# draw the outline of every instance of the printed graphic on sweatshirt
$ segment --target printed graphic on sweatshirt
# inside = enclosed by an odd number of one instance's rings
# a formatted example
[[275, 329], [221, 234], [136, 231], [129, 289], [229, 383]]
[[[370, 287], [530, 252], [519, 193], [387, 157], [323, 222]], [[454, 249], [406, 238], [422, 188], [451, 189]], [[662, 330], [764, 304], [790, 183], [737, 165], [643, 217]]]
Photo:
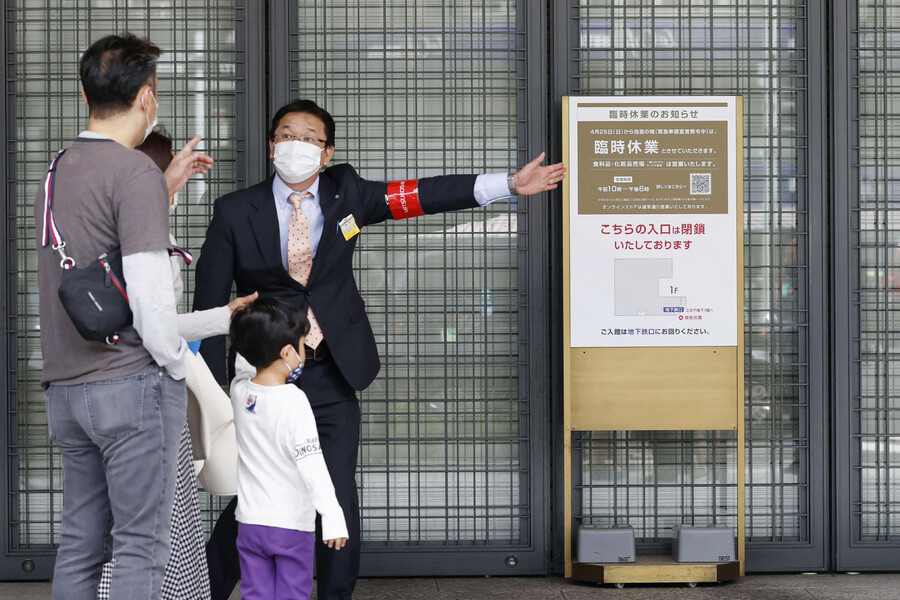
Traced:
[[249, 394], [247, 398], [245, 407], [248, 412], [255, 414], [255, 409], [257, 402], [257, 395], [253, 394]]
[[309, 438], [299, 443], [294, 446], [294, 455], [295, 461], [299, 461], [309, 456], [322, 453], [318, 437], [313, 438]]

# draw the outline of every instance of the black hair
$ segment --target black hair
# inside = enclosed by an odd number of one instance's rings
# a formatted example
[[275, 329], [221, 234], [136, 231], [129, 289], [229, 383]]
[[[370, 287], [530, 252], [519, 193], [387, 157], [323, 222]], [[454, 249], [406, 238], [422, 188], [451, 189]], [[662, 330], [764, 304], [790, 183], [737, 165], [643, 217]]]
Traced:
[[80, 77], [91, 115], [102, 119], [130, 109], [141, 87], [147, 84], [154, 85], [153, 80], [156, 73], [156, 61], [162, 51], [148, 40], [126, 33], [122, 35], [110, 35], [98, 40], [85, 51], [80, 62]]
[[326, 147], [333, 147], [335, 142], [335, 123], [331, 115], [324, 109], [320, 107], [312, 100], [295, 100], [279, 109], [275, 114], [272, 120], [271, 125], [267, 134], [269, 140], [273, 140], [275, 136], [275, 132], [282, 119], [288, 114], [296, 112], [308, 114], [317, 117], [323, 121], [325, 127], [326, 139]]
[[230, 327], [230, 334], [233, 348], [239, 353], [252, 365], [257, 368], [265, 368], [280, 358], [280, 351], [288, 343], [298, 350], [298, 340], [309, 332], [310, 326], [304, 311], [298, 307], [282, 299], [273, 297], [260, 297], [233, 315]]
[[163, 173], [167, 169], [172, 159], [173, 140], [167, 133], [164, 128], [161, 127], [157, 130], [152, 131], [142, 143], [138, 145], [135, 149], [141, 151], [149, 156]]

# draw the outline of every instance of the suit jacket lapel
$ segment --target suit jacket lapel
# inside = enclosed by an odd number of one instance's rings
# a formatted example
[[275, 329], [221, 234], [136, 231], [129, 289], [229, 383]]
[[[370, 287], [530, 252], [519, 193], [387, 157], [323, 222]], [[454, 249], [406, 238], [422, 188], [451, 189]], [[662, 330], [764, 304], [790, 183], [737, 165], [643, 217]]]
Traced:
[[288, 275], [284, 268], [281, 255], [279, 224], [272, 189], [272, 176], [256, 187], [255, 194], [250, 200], [251, 204], [256, 210], [250, 215], [250, 223], [263, 259], [266, 265], [273, 274], [290, 281], [299, 286], [299, 284]]
[[328, 252], [337, 237], [339, 201], [334, 183], [331, 178], [321, 175], [319, 183], [319, 201], [324, 219], [322, 235], [315, 255], [309, 281], [314, 281], [317, 274], [325, 268], [323, 265]]

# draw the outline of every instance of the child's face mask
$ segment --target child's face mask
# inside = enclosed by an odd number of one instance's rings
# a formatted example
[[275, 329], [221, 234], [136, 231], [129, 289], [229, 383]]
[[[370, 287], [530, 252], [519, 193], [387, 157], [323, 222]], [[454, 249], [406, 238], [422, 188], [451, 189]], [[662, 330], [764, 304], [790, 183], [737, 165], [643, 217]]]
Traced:
[[297, 352], [292, 345], [291, 349], [297, 357], [299, 363], [297, 367], [293, 368], [285, 361], [284, 362], [286, 366], [290, 371], [286, 379], [286, 383], [295, 383], [302, 373], [304, 367], [304, 363]]

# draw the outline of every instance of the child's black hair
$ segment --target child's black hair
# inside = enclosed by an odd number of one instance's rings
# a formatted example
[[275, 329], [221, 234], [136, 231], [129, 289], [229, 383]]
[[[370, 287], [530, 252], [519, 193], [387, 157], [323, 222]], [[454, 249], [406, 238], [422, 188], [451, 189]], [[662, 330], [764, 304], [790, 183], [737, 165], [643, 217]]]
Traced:
[[257, 368], [265, 368], [280, 358], [280, 350], [288, 343], [296, 348], [300, 338], [309, 332], [310, 326], [304, 311], [282, 299], [273, 297], [260, 297], [246, 307], [236, 312], [231, 320], [230, 333], [233, 347], [252, 365]]

